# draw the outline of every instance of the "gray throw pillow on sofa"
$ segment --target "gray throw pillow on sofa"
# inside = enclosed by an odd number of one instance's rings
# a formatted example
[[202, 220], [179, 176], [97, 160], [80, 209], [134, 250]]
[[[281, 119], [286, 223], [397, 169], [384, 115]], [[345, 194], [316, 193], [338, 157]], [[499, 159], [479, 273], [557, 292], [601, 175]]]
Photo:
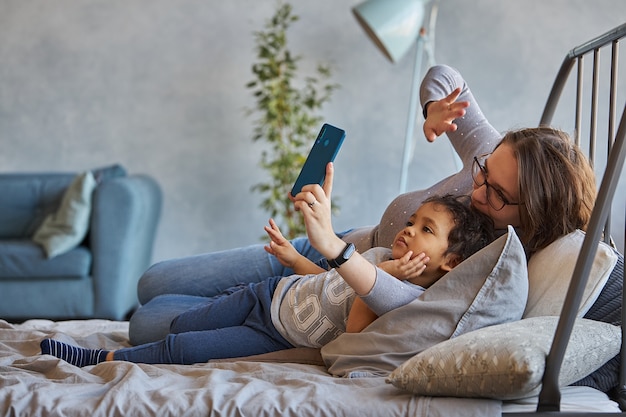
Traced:
[[457, 266], [429, 288], [417, 299], [380, 317], [360, 333], [344, 333], [321, 349], [322, 356], [331, 373], [336, 376], [353, 377], [376, 375], [387, 375], [410, 358], [430, 347], [449, 339], [482, 327], [519, 320], [524, 312], [528, 293], [528, 284], [526, 260], [524, 249], [513, 228], [509, 227], [507, 234], [501, 237]]
[[88, 232], [91, 210], [92, 193], [96, 186], [96, 182], [91, 172], [86, 172], [76, 176], [63, 195], [59, 208], [53, 213], [46, 217], [33, 236], [32, 240], [42, 246], [48, 258], [55, 257], [72, 249], [82, 242]]

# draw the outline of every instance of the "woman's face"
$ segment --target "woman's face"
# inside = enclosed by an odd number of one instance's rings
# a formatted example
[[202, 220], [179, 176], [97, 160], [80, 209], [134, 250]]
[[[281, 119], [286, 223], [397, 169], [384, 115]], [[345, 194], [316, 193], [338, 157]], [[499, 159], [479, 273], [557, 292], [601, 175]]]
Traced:
[[488, 191], [490, 200], [497, 206], [502, 201], [499, 197], [498, 189], [508, 202], [515, 203], [519, 202], [518, 166], [516, 158], [510, 145], [505, 143], [498, 146], [494, 152], [484, 161], [484, 166], [486, 174], [486, 183], [479, 186], [474, 182], [472, 195], [471, 196], [473, 207], [489, 216], [494, 222], [495, 229], [503, 229], [510, 225], [517, 227], [520, 223], [519, 205], [505, 205], [499, 210], [495, 210], [492, 204], [488, 203], [487, 196]]

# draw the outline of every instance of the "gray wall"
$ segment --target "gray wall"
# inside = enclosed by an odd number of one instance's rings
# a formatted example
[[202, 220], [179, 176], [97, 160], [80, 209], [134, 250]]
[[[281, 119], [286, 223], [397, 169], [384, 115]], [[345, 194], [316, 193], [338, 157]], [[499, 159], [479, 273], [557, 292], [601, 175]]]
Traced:
[[[1, 172], [53, 170], [78, 171], [119, 161], [131, 172], [149, 173], [159, 181], [165, 192], [164, 210], [155, 250], [154, 261], [259, 242], [268, 215], [258, 207], [261, 197], [249, 189], [265, 175], [257, 165], [263, 145], [251, 142], [252, 120], [243, 110], [254, 103], [245, 85], [251, 78], [250, 66], [254, 59], [252, 32], [260, 29], [275, 7], [274, 0], [177, 0], [56, 0], [0, 0], [0, 168]], [[390, 64], [366, 37], [350, 12], [359, 0], [297, 0], [292, 3], [301, 20], [293, 26], [289, 35], [292, 52], [305, 55], [302, 66], [305, 73], [319, 62], [330, 62], [336, 70], [333, 80], [342, 85], [323, 112], [325, 120], [346, 129], [348, 136], [336, 163], [335, 196], [340, 198], [341, 213], [334, 219], [336, 230], [377, 223], [385, 207], [397, 193], [413, 56], [409, 55], [396, 65]], [[569, 49], [626, 21], [626, 0], [441, 0], [436, 33], [436, 61], [458, 67], [467, 78], [484, 111], [498, 130], [536, 125], [558, 67]], [[418, 146], [410, 171], [409, 188], [423, 188], [455, 169], [446, 139], [427, 144], [417, 127]], [[625, 191], [622, 183], [618, 199], [623, 208]], [[626, 88], [619, 87], [622, 101]]]

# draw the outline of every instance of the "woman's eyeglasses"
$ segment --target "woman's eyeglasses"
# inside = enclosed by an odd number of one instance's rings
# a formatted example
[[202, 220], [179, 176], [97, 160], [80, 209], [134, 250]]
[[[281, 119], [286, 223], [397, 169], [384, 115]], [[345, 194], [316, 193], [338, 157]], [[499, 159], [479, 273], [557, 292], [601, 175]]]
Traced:
[[487, 181], [487, 171], [483, 163], [490, 154], [486, 154], [478, 157], [475, 156], [472, 167], [472, 178], [477, 187], [484, 185], [486, 186], [486, 197], [489, 204], [494, 210], [499, 211], [503, 209], [507, 205], [518, 205], [523, 204], [518, 202], [510, 202], [505, 196], [501, 190], [495, 187]]

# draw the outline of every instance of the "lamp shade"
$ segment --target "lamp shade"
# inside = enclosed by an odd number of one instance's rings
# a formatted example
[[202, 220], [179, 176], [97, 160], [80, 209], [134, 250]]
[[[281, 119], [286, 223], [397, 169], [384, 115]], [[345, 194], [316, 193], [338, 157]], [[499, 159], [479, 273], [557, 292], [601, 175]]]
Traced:
[[395, 63], [414, 45], [417, 38], [423, 22], [425, 11], [424, 1], [420, 0], [368, 0], [351, 9], [356, 18], [374, 42], [391, 62]]

